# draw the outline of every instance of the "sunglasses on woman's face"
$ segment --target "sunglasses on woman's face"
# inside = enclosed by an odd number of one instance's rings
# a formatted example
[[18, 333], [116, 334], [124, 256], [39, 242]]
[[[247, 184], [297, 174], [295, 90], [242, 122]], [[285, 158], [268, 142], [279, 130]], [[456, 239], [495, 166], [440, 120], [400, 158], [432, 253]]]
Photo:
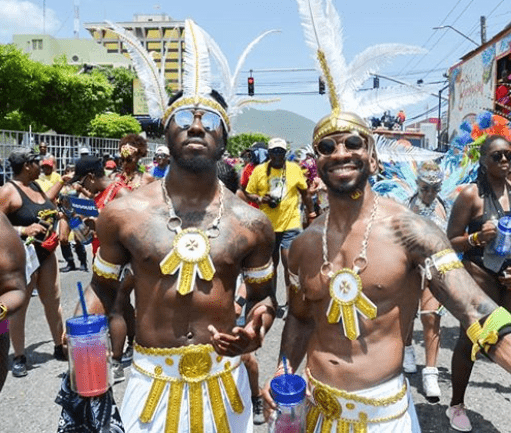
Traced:
[[502, 157], [503, 155], [508, 162], [511, 161], [511, 150], [498, 150], [500, 151], [493, 152], [490, 156], [494, 162], [498, 162], [502, 160]]
[[438, 193], [441, 189], [441, 186], [439, 185], [424, 185], [419, 188], [421, 192], [425, 193], [430, 192], [434, 192]]
[[219, 114], [213, 112], [200, 110], [190, 109], [184, 109], [178, 111], [174, 114], [173, 119], [177, 126], [181, 129], [185, 130], [189, 129], [192, 125], [196, 116], [200, 118], [203, 127], [206, 131], [211, 132], [216, 130], [220, 128], [221, 123], [221, 119]]
[[346, 150], [349, 152], [361, 150], [365, 145], [365, 140], [361, 136], [353, 134], [345, 138], [342, 142], [338, 142], [331, 138], [323, 138], [320, 142], [316, 144], [315, 148], [318, 153], [323, 156], [328, 156], [332, 155], [337, 147], [342, 144]]

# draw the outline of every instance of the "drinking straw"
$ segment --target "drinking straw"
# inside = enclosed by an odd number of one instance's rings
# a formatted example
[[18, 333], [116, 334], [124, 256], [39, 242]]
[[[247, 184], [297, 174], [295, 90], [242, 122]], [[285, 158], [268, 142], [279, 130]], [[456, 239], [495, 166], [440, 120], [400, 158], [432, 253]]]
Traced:
[[88, 319], [88, 313], [87, 311], [85, 299], [81, 282], [77, 282], [78, 289], [80, 301], [81, 303], [83, 314], [86, 320]]

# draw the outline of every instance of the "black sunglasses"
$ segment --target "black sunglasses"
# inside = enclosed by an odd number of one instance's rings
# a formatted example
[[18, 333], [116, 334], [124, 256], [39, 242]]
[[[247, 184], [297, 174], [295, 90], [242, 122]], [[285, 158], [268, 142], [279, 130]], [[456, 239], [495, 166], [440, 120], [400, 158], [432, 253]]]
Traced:
[[490, 157], [494, 160], [492, 161], [497, 162], [501, 161], [503, 155], [505, 157], [507, 161], [511, 161], [511, 150], [499, 150], [501, 151], [496, 151], [491, 154]]
[[436, 193], [440, 192], [441, 188], [441, 186], [439, 185], [424, 185], [426, 186], [422, 186], [419, 188], [421, 192], [425, 193], [428, 192], [436, 192]]
[[342, 143], [338, 143], [338, 142], [331, 138], [323, 138], [320, 142], [316, 144], [315, 149], [317, 153], [324, 156], [328, 156], [332, 155], [338, 145], [343, 144], [345, 148], [348, 152], [361, 150], [365, 145], [365, 141], [361, 136], [353, 134], [347, 137]]

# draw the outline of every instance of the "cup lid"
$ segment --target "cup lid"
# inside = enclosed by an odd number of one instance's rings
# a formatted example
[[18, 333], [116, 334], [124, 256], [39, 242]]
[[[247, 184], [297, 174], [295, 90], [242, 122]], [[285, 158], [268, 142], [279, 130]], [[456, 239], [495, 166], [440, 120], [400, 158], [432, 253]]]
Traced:
[[511, 217], [509, 216], [504, 216], [499, 219], [498, 225], [501, 230], [510, 231], [511, 231]]
[[301, 376], [292, 374], [285, 374], [273, 378], [270, 383], [271, 392], [272, 396], [277, 403], [289, 405], [299, 403], [305, 398], [306, 386], [306, 382]]
[[108, 321], [106, 316], [100, 315], [88, 315], [86, 319], [85, 316], [80, 316], [71, 318], [66, 321], [67, 334], [73, 336], [94, 334], [99, 333], [101, 329], [108, 326]]

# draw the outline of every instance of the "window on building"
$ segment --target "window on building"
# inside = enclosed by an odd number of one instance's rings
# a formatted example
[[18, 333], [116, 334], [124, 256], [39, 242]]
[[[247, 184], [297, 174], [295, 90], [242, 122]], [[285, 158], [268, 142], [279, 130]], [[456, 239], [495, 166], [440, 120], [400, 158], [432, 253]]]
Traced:
[[32, 42], [32, 49], [35, 50], [42, 50], [43, 48], [43, 40], [41, 39], [33, 39]]

